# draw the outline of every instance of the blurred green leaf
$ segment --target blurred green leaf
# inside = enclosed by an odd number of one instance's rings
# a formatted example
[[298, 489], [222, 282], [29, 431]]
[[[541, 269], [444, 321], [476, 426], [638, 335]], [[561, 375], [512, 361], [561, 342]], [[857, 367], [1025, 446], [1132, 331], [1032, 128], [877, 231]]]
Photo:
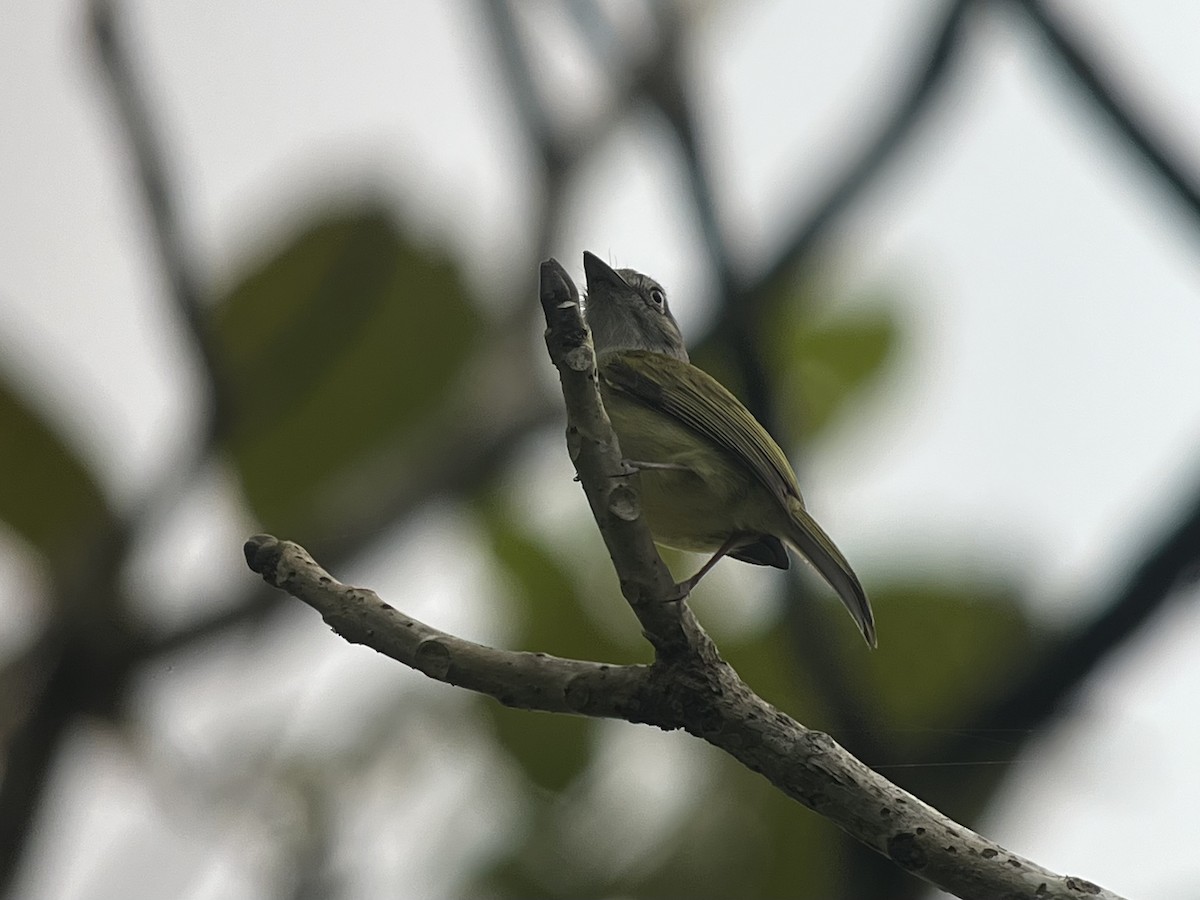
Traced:
[[[1010, 762], [1017, 758], [1030, 733], [1004, 722], [1005, 729], [979, 728], [975, 713], [1023, 672], [1043, 646], [1012, 589], [1000, 584], [981, 582], [951, 583], [911, 580], [871, 587], [880, 628], [880, 647], [863, 665], [847, 666], [846, 677], [863, 696], [870, 698], [872, 754], [863, 761], [879, 767], [883, 774], [955, 818], [970, 825], [988, 805]], [[847, 660], [853, 657], [855, 634], [840, 635]]]
[[[785, 447], [794, 439], [810, 439], [836, 419], [858, 393], [881, 376], [901, 337], [894, 314], [883, 300], [870, 309], [836, 313], [823, 303], [819, 310], [808, 295], [816, 292], [805, 288], [783, 298], [772, 306], [764, 325], [760, 347], [777, 398], [776, 409], [780, 427], [788, 432], [777, 436]], [[693, 361], [745, 401], [748, 390], [720, 335], [712, 335], [693, 350]]]
[[370, 454], [418, 430], [445, 401], [452, 383], [472, 351], [480, 325], [453, 265], [411, 244], [384, 211], [368, 209], [323, 219], [308, 226], [237, 284], [216, 308], [215, 323], [235, 410], [228, 443], [248, 500], [265, 527], [312, 540], [312, 529], [337, 525], [320, 521], [320, 498], [338, 476]]
[[764, 782], [752, 787], [762, 797], [757, 812], [763, 823], [763, 842], [757, 849], [764, 859], [757, 869], [760, 886], [755, 895], [762, 898], [835, 897], [844, 883], [844, 861], [837, 851], [843, 836], [833, 824], [780, 792], [771, 785]]
[[593, 756], [591, 736], [593, 723], [589, 718], [508, 708], [490, 702], [486, 707], [491, 716], [498, 741], [522, 770], [531, 783], [539, 788], [556, 794], [567, 788], [590, 764]]
[[[515, 583], [517, 618], [520, 634], [518, 648], [567, 656], [579, 650], [588, 631], [580, 613], [573, 582], [551, 556], [527, 535], [495, 515], [483, 515], [496, 559]], [[484, 706], [492, 719], [498, 740], [533, 785], [556, 794], [566, 788], [586, 769], [592, 758], [591, 730], [594, 722], [584, 717], [557, 715], [509, 708], [490, 702]]]
[[838, 857], [833, 852], [841, 833], [832, 824], [783, 794], [765, 779], [723, 753], [712, 749], [708, 755], [714, 770], [702, 781], [705, 794], [693, 798], [694, 814], [687, 816], [667, 839], [653, 865], [645, 865], [620, 883], [617, 895], [641, 897], [754, 898], [828, 897], [836, 895]]
[[111, 518], [105, 498], [85, 463], [77, 457], [51, 426], [8, 384], [0, 379], [0, 460], [5, 475], [0, 480], [0, 518], [19, 535], [46, 556], [52, 566], [59, 566], [74, 552], [77, 541], [93, 537], [97, 529]]
[[[539, 878], [536, 868], [525, 865], [518, 854], [512, 854], [496, 861], [494, 866], [478, 876], [475, 887], [464, 896], [503, 898], [521, 898], [525, 900], [570, 900], [570, 895], [564, 896], [560, 886], [547, 884], [545, 878]], [[594, 891], [588, 896], [599, 896]]]
[[[884, 773], [924, 798], [969, 820], [983, 808], [1000, 782], [1005, 767], [969, 758], [929, 766], [926, 755], [975, 710], [980, 698], [1021, 668], [1036, 640], [1014, 591], [996, 583], [968, 582], [949, 585], [912, 579], [871, 589], [879, 614], [883, 650], [868, 652], [844, 616], [836, 616], [833, 653], [847, 660], [839, 672], [848, 692], [860, 695], [871, 718], [871, 747], [883, 757], [865, 761], [901, 764]], [[846, 865], [856, 865], [861, 851], [834, 827], [725, 755], [713, 752], [712, 760], [718, 771], [696, 781], [695, 814], [686, 816], [643, 860], [617, 873], [605, 867], [603, 843], [592, 857], [559, 841], [553, 804], [539, 801], [530, 830], [482, 881], [488, 890], [502, 896], [763, 897], [834, 896], [849, 883], [873, 883], [867, 873], [863, 882], [847, 882]], [[782, 623], [758, 637], [721, 640], [722, 653], [757, 692], [812, 727], [838, 717], [805, 674], [806, 660], [796, 658]], [[606, 835], [620, 832], [619, 821], [602, 827]], [[555, 860], [553, 872], [546, 872], [547, 860]]]
[[[495, 493], [475, 505], [496, 561], [513, 581], [513, 602], [519, 630], [517, 648], [562, 656], [616, 663], [647, 662], [648, 649], [639, 645], [640, 655], [632, 652], [630, 647], [613, 641], [590, 617], [584, 605], [584, 585], [577, 584], [578, 573], [569, 569], [555, 554], [520, 524], [517, 517]], [[616, 592], [614, 579], [614, 602], [624, 602]]]
[[[596, 821], [597, 841], [580, 845], [576, 834], [562, 834], [563, 811], [545, 803], [525, 837], [481, 879], [487, 893], [509, 897], [628, 897], [651, 898], [804, 897], [833, 896], [840, 860], [834, 851], [841, 836], [835, 826], [778, 792], [769, 782], [718, 751], [710, 750], [697, 775], [688, 804], [670, 830], [652, 836], [643, 847], [619, 849], [616, 855], [622, 865], [611, 866], [614, 846], [627, 833], [621, 816], [638, 816], [638, 811], [608, 810], [603, 821]], [[680, 733], [680, 741], [696, 740]]]
[[[857, 633], [838, 611], [833, 611], [827, 641], [833, 642], [820, 661], [808, 660], [790, 641], [784, 623], [752, 641], [736, 644], [721, 640], [722, 653], [755, 691], [810, 727], [825, 728], [869, 764], [882, 766], [884, 774], [945, 811], [969, 822], [986, 806], [1011, 760], [1016, 759], [1029, 733], [1022, 730], [977, 730], [976, 711], [1020, 674], [1041, 646], [1035, 628], [1027, 618], [1016, 591], [998, 583], [980, 580], [948, 583], [913, 578], [870, 587], [880, 629], [880, 650], [867, 653]], [[851, 724], [821, 686], [836, 678], [847, 697], [856, 698]], [[809, 673], [810, 665], [832, 665], [833, 672]]]
[[778, 624], [764, 633], [751, 636], [740, 641], [718, 639], [722, 655], [734, 668], [742, 679], [760, 696], [799, 719], [809, 723], [820, 720], [822, 709], [821, 699], [813, 689], [812, 681], [805, 677], [802, 660], [796, 660], [793, 646], [789, 643], [787, 631], [783, 624]]
[[814, 436], [836, 418], [851, 398], [879, 375], [895, 348], [899, 332], [892, 313], [886, 308], [848, 314], [835, 318], [812, 316], [808, 303], [788, 306], [779, 327], [770, 329], [766, 355], [781, 378], [781, 411], [800, 410], [802, 433], [808, 437]]
[[[945, 583], [913, 580], [873, 586], [870, 592], [880, 626], [880, 647], [858, 671], [866, 676], [864, 688], [876, 699], [877, 707], [895, 726], [951, 727], [1001, 684], [1026, 664], [1032, 648], [1037, 646], [1036, 636], [1014, 591], [1003, 585], [985, 583]], [[856, 637], [853, 633], [839, 637], [849, 645]]]

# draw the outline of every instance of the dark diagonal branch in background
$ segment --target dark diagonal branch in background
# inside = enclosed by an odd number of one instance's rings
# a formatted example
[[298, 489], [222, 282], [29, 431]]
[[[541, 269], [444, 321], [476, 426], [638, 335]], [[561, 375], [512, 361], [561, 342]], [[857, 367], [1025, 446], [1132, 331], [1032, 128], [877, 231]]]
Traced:
[[[219, 442], [224, 396], [214, 388], [213, 403], [191, 457], [145, 491], [141, 503], [105, 535], [88, 571], [58, 587], [53, 608], [77, 611], [92, 608], [91, 619], [76, 615], [51, 624], [38, 646], [44, 684], [29, 699], [31, 710], [5, 736], [5, 767], [0, 779], [0, 833], [16, 837], [0, 842], [0, 895], [9, 888], [60, 746], [78, 714], [91, 710], [107, 715], [120, 708], [133, 666], [264, 620], [279, 604], [279, 594], [259, 589], [232, 606], [165, 636], [142, 631], [124, 611], [128, 601], [120, 589], [120, 576], [130, 548], [183, 490]], [[106, 0], [91, 5], [90, 34], [109, 82], [151, 221], [151, 228], [173, 299], [215, 385], [218, 375], [214, 350], [208, 336], [202, 292], [176, 211], [176, 199], [145, 95], [130, 59], [118, 7]], [[363, 515], [358, 528], [342, 530], [328, 554], [340, 560], [361, 551], [390, 524], [442, 493], [469, 492], [503, 468], [529, 433], [559, 414], [531, 376], [506, 386], [512, 398], [499, 428], [491, 415], [463, 415], [464, 426], [452, 435], [457, 454], [432, 446], [409, 458], [412, 479], [399, 483], [391, 494], [376, 490], [371, 496], [371, 516]], [[514, 327], [495, 336], [495, 343], [507, 348], [509, 339], [527, 340], [528, 329]], [[486, 399], [490, 408], [498, 405], [495, 393]], [[94, 608], [105, 597], [104, 610]]]
[[[682, 166], [688, 182], [688, 191], [703, 239], [706, 263], [713, 269], [718, 287], [718, 302], [723, 308], [740, 302], [741, 280], [736, 268], [731, 247], [724, 233], [713, 182], [703, 155], [703, 141], [699, 138], [695, 112], [684, 69], [684, 49], [690, 36], [685, 12], [669, 5], [650, 4], [648, 11], [657, 21], [655, 44], [636, 57], [622, 45], [619, 34], [612, 26], [604, 10], [592, 0], [579, 0], [568, 5], [583, 40], [614, 90], [624, 98], [625, 107], [632, 107], [637, 100], [644, 100], [662, 116], [678, 147]], [[758, 366], [756, 355], [752, 354], [751, 366]]]
[[[1120, 646], [1156, 616], [1184, 583], [1193, 583], [1200, 574], [1200, 491], [1176, 524], [1132, 571], [1127, 581], [1092, 621], [1075, 635], [1050, 648], [1033, 668], [1008, 692], [975, 714], [973, 721], [964, 725], [963, 737], [975, 730], [1010, 727], [1034, 730], [1060, 710], [1064, 701]], [[937, 757], [966, 761], [979, 752], [978, 745], [961, 736], [936, 749]]]
[[[119, 579], [139, 527], [146, 525], [146, 514], [161, 502], [165, 491], [155, 488], [148, 491], [142, 507], [106, 525], [96, 533], [77, 537], [77, 564], [53, 574], [52, 617], [31, 647], [40, 673], [38, 688], [30, 693], [28, 714], [6, 735], [3, 773], [0, 777], [0, 893], [8, 893], [59, 750], [77, 716], [87, 712], [110, 717], [120, 707], [127, 685], [137, 642]], [[202, 299], [177, 219], [162, 154], [126, 50], [111, 1], [97, 0], [90, 5], [89, 35], [113, 93], [121, 123], [129, 139], [134, 167], [152, 222], [152, 230], [173, 297], [189, 331], [196, 337], [206, 369], [215, 377], [215, 359], [204, 327]], [[179, 479], [173, 474], [164, 484], [178, 485]]]
[[698, 133], [697, 119], [686, 77], [683, 45], [688, 35], [683, 12], [673, 6], [663, 5], [653, 7], [659, 21], [658, 32], [664, 36], [661, 44], [644, 64], [645, 75], [642, 81], [644, 95], [663, 116], [678, 144], [693, 206], [700, 229], [708, 262], [717, 277], [722, 303], [735, 302], [739, 291], [739, 278], [732, 255], [732, 250], [722, 224], [725, 218], [719, 208], [712, 178], [704, 156], [704, 143]]
[[220, 434], [227, 422], [228, 394], [206, 308], [205, 293], [184, 233], [177, 206], [177, 190], [168, 170], [167, 154], [150, 109], [142, 80], [136, 71], [116, 8], [116, 0], [94, 0], [90, 5], [90, 34], [115, 104], [121, 127], [128, 142], [136, 183], [140, 188], [151, 226], [150, 232], [175, 306], [200, 358], [211, 394], [207, 420], [204, 430], [206, 444], [215, 440], [207, 433]]
[[1200, 179], [1188, 172], [1180, 154], [1171, 151], [1166, 141], [1137, 110], [1123, 99], [1125, 93], [1105, 70], [1080, 34], [1054, 13], [1051, 6], [1037, 0], [1004, 0], [1020, 9], [1040, 33], [1066, 70], [1075, 78], [1083, 92], [1163, 181], [1176, 200], [1184, 205], [1195, 221], [1195, 225], [1200, 226]]
[[949, 79], [967, 36], [965, 30], [969, 15], [978, 4], [977, 0], [949, 0], [942, 22], [917, 68], [917, 74], [874, 135], [856, 155], [842, 175], [834, 180], [812, 210], [797, 220], [780, 243], [780, 248], [746, 288], [750, 301], [744, 308], [725, 311], [728, 317], [756, 316], [765, 298], [778, 289], [811, 254], [819, 241], [853, 205], [891, 162], [923, 121]]
[[315, 607], [340, 636], [386, 654], [439, 681], [477, 691], [522, 708], [619, 718], [668, 730], [682, 729], [713, 744], [768, 780], [784, 794], [824, 816], [903, 869], [962, 898], [1035, 897], [1045, 900], [1118, 900], [1115, 895], [1085, 880], [1056, 875], [960, 826], [860, 763], [827, 735], [808, 729], [757, 696], [722, 659], [684, 600], [671, 600], [676, 589], [641, 519], [639, 499], [600, 399], [591, 342], [582, 318], [576, 290], [562, 267], [552, 260], [541, 267], [541, 301], [547, 322], [547, 345], [560, 377], [568, 417], [567, 446], [626, 596], [656, 652], [651, 666], [616, 666], [485, 647], [432, 629], [385, 604], [372, 592], [339, 584], [298, 546], [261, 534], [245, 545], [247, 563], [267, 581]]
[[19, 864], [31, 836], [31, 827], [43, 799], [45, 786], [61, 744], [74, 718], [75, 704], [70, 691], [65, 643], [58, 636], [42, 635], [16, 662], [22, 672], [5, 672], [10, 676], [5, 686], [20, 697], [19, 719], [5, 730], [3, 746], [3, 773], [0, 777], [0, 896], [8, 896]]
[[517, 22], [514, 8], [508, 0], [483, 0], [479, 6], [489, 22], [499, 61], [520, 121], [532, 147], [538, 154], [545, 169], [549, 172], [563, 169], [568, 163], [569, 152], [560, 129], [555, 123], [545, 101]]
[[[526, 193], [540, 205], [533, 217], [538, 226], [531, 263], [552, 253], [552, 243], [560, 232], [566, 209], [566, 188], [570, 174], [581, 148], [568, 140], [546, 104], [512, 4], [506, 0], [481, 0], [478, 7], [490, 25], [489, 31], [499, 65], [505, 76], [504, 82], [512, 99], [520, 127], [540, 164], [540, 185], [531, 185]], [[514, 305], [514, 319], [527, 324], [535, 313], [518, 300]]]
[[[472, 495], [504, 469], [529, 435], [555, 418], [551, 410], [532, 400], [519, 412], [499, 420], [492, 416], [460, 416], [463, 426], [455, 436], [444, 432], [421, 453], [406, 460], [404, 470], [408, 475], [381, 496], [371, 498], [375, 505], [363, 509], [360, 517], [321, 545], [321, 553], [336, 566], [363, 552], [395, 522], [406, 520], [437, 496], [450, 498]], [[261, 621], [279, 607], [279, 592], [259, 589], [227, 607], [169, 633], [147, 637], [138, 651], [143, 660], [165, 655]]]
[[[745, 310], [748, 300], [744, 290], [744, 280], [733, 258], [733, 251], [721, 225], [724, 218], [718, 206], [713, 180], [703, 154], [703, 142], [698, 134], [697, 118], [683, 68], [684, 58], [679, 46], [685, 33], [680, 11], [668, 6], [657, 7], [660, 33], [668, 36], [663, 52], [649, 62], [645, 88], [646, 97], [661, 113], [678, 145], [694, 208], [704, 242], [706, 258], [716, 277], [719, 307], [722, 311]], [[733, 363], [739, 374], [746, 403], [768, 430], [774, 430], [776, 419], [769, 377], [759, 349], [758, 316], [736, 315], [724, 317], [727, 326], [718, 336], [730, 349]]]
[[[1049, 649], [1040, 662], [1006, 692], [976, 712], [964, 730], [1011, 727], [1034, 730], [1054, 716], [1100, 664], [1155, 617], [1185, 579], [1194, 579], [1200, 562], [1200, 496], [1196, 496], [1175, 525], [1135, 568], [1123, 586], [1087, 625]], [[1097, 61], [1080, 37], [1038, 0], [993, 0], [1012, 4], [1023, 10], [1088, 98], [1099, 108], [1192, 215], [1196, 225], [1200, 227], [1200, 181], [1184, 167], [1177, 154], [1170, 151], [1137, 110], [1121, 99], [1125, 93]], [[980, 752], [979, 744], [957, 736], [930, 751], [932, 758], [967, 760]]]

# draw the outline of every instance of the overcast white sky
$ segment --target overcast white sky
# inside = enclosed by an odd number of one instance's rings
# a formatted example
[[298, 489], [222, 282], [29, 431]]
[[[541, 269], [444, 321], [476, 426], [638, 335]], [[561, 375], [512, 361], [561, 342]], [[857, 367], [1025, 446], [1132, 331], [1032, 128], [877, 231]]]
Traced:
[[[864, 569], [902, 552], [920, 559], [957, 557], [966, 572], [1001, 557], [1018, 563], [1040, 614], [1065, 623], [1103, 597], [1141, 548], [1123, 543], [1166, 524], [1163, 497], [1181, 496], [1200, 479], [1200, 240], [1193, 225], [1065, 84], [1018, 20], [991, 16], [938, 121], [842, 230], [828, 260], [842, 304], [882, 287], [901, 302], [910, 326], [897, 382], [838, 427], [806, 463], [805, 492], [851, 558]], [[219, 281], [273, 237], [281, 213], [350, 186], [377, 185], [465, 258], [476, 284], [523, 258], [532, 236], [525, 164], [484, 33], [469, 3], [355, 1], [344, 3], [144, 0], [129, 5], [184, 188], [188, 223], [203, 259]], [[193, 389], [160, 287], [110, 109], [83, 42], [79, 3], [11, 3], [0, 36], [0, 198], [0, 345], [5, 369], [25, 376], [126, 502], [185, 440]], [[1194, 598], [1175, 607], [1096, 682], [1069, 721], [1029, 764], [987, 833], [1048, 867], [1085, 876], [1130, 897], [1181, 898], [1195, 896], [1194, 810], [1200, 803], [1200, 731], [1191, 712], [1200, 683], [1200, 617]], [[693, 55], [703, 123], [740, 253], [753, 261], [798, 196], [812, 195], [886, 106], [937, 3], [862, 0], [848, 3], [730, 3], [709, 14]], [[580, 187], [588, 212], [570, 223], [555, 252], [577, 273], [583, 248], [652, 273], [668, 286], [686, 334], [706, 327], [706, 268], [694, 226], [652, 132], [627, 127], [608, 144]], [[1083, 25], [1160, 129], [1200, 172], [1200, 3], [1058, 3]], [[563, 108], [590, 94], [594, 78], [571, 58], [560, 61]], [[240, 536], [241, 522], [219, 510], [201, 521], [215, 533], [197, 546]], [[20, 609], [21, 570], [0, 581], [0, 603]], [[396, 572], [381, 568], [374, 583], [383, 589]], [[86, 878], [70, 896], [89, 897]]]

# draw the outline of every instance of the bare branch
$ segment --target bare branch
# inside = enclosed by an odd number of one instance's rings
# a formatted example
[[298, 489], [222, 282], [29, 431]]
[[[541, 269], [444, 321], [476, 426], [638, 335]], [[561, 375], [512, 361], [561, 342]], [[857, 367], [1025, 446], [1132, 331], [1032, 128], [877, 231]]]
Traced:
[[374, 592], [342, 585], [320, 567], [301, 546], [262, 534], [249, 539], [244, 547], [248, 565], [272, 585], [286, 591], [316, 609], [333, 630], [349, 642], [365, 645], [436, 680], [490, 696], [509, 706], [533, 710], [630, 719], [648, 669], [643, 666], [614, 666], [559, 658], [540, 653], [499, 650], [445, 633], [407, 616], [382, 601]]
[[548, 322], [547, 345], [560, 374], [568, 416], [568, 447], [627, 597], [658, 654], [652, 666], [614, 666], [490, 648], [440, 632], [393, 609], [372, 592], [339, 584], [297, 545], [265, 535], [250, 538], [245, 547], [248, 564], [269, 583], [312, 605], [347, 640], [369, 646], [435, 679], [483, 693], [514, 707], [620, 718], [669, 730], [681, 728], [724, 750], [791, 797], [834, 822], [851, 835], [918, 877], [964, 898], [1118, 898], [1085, 880], [1056, 875], [964, 828], [863, 765], [824, 733], [810, 730], [758, 697], [719, 655], [683, 600], [674, 601], [675, 587], [640, 518], [637, 492], [624, 471], [619, 448], [598, 394], [590, 336], [582, 320], [577, 290], [560, 265], [552, 260], [542, 265], [540, 299]]
[[247, 563], [267, 581], [312, 606], [347, 641], [368, 646], [439, 681], [485, 694], [507, 705], [527, 709], [625, 719], [670, 730], [681, 728], [723, 749], [797, 801], [823, 815], [912, 874], [964, 898], [1026, 897], [1032, 900], [1119, 900], [1118, 896], [1080, 879], [1056, 875], [969, 831], [870, 770], [823, 733], [808, 729], [754, 694], [721, 658], [697, 652], [646, 666], [616, 666], [492, 648], [450, 635], [417, 621], [384, 603], [374, 592], [339, 584], [296, 544], [260, 534], [246, 542]]
[[1055, 875], [964, 828], [870, 770], [823, 733], [807, 729], [754, 694], [724, 661], [698, 653], [649, 666], [615, 666], [488, 647], [434, 629], [385, 604], [374, 592], [339, 584], [297, 544], [260, 534], [246, 541], [247, 564], [268, 582], [312, 606], [347, 641], [368, 646], [439, 681], [482, 693], [517, 708], [625, 719], [670, 730], [681, 728], [723, 749], [796, 800], [826, 817], [912, 874], [964, 898], [1027, 897], [1033, 900], [1093, 898], [1119, 900], [1116, 895], [1081, 879]]

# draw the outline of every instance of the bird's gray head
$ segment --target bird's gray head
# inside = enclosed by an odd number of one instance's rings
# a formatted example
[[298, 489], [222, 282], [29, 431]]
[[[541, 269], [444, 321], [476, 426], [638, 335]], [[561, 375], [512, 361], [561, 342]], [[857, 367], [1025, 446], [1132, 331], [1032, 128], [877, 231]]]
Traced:
[[669, 309], [664, 289], [654, 280], [631, 269], [614, 270], [592, 253], [584, 251], [584, 262], [587, 284], [586, 319], [591, 330], [597, 355], [624, 350], [646, 350], [668, 355], [687, 362], [688, 356], [680, 329]]

